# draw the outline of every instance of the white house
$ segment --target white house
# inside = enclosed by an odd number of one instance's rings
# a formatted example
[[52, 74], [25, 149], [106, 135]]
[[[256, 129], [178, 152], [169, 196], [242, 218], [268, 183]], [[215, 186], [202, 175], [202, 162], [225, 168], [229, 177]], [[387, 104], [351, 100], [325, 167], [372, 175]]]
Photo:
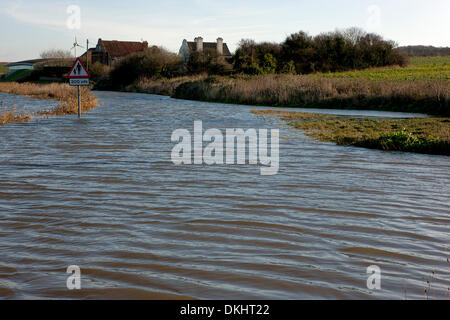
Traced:
[[190, 42], [185, 39], [183, 41], [181, 47], [179, 51], [179, 55], [183, 60], [186, 64], [189, 60], [190, 56], [193, 52], [205, 52], [207, 51], [212, 52], [216, 52], [220, 56], [224, 56], [222, 57], [228, 58], [232, 57], [231, 53], [226, 43], [224, 43], [222, 38], [218, 38], [216, 42], [204, 42], [202, 37], [196, 37], [193, 42]]
[[6, 65], [7, 68], [8, 66], [8, 74], [11, 74], [17, 71], [22, 70], [33, 70], [35, 65], [38, 63], [43, 62], [48, 60], [46, 59], [36, 59], [32, 60], [29, 60], [11, 63]]

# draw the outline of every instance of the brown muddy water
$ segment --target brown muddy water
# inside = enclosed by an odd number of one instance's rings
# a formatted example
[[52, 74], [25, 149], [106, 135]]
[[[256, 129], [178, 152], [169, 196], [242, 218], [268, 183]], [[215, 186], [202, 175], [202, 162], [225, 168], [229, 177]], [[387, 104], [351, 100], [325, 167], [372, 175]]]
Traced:
[[[144, 299], [189, 298], [212, 299], [399, 299], [450, 298], [450, 274], [450, 157], [378, 151], [342, 146], [315, 141], [273, 119], [267, 119], [250, 114], [251, 107], [185, 101], [152, 95], [99, 92], [101, 106], [85, 115], [80, 121], [74, 116], [54, 117], [0, 127], [0, 298], [133, 298]], [[203, 128], [281, 128], [279, 174], [274, 176], [260, 176], [259, 167], [251, 165], [193, 166], [177, 166], [171, 163], [172, 130], [183, 128], [193, 131], [193, 120], [203, 120]], [[68, 265], [80, 265], [82, 290], [70, 292], [66, 287]], [[368, 290], [366, 268], [377, 264], [381, 269], [381, 290]], [[30, 103], [29, 99], [4, 95], [19, 106]], [[393, 114], [368, 112], [369, 114], [387, 117]]]

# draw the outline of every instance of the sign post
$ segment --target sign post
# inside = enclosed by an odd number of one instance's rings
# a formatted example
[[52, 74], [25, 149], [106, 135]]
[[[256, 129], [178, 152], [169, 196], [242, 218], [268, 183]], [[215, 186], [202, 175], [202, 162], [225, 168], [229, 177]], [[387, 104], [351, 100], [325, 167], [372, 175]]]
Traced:
[[67, 77], [69, 80], [69, 84], [72, 86], [77, 86], [78, 104], [78, 118], [82, 117], [81, 116], [81, 93], [80, 86], [89, 86], [90, 82], [89, 80], [90, 76], [87, 70], [82, 63], [80, 59], [81, 58], [77, 58], [74, 63]]
[[81, 118], [81, 99], [80, 86], [77, 86], [78, 96], [78, 118]]

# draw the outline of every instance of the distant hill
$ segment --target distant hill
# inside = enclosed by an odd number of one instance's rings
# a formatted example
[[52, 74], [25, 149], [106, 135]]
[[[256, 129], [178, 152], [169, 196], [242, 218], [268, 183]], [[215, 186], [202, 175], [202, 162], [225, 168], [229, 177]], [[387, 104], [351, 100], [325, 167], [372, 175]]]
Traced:
[[406, 46], [402, 47], [399, 47], [399, 49], [406, 53], [409, 56], [445, 56], [450, 55], [450, 47], [443, 47], [423, 46]]

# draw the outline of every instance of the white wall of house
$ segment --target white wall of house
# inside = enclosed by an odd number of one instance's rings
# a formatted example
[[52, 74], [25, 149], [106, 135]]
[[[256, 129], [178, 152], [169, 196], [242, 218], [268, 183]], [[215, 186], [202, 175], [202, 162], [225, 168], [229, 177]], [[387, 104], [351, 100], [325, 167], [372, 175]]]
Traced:
[[179, 55], [186, 64], [189, 60], [190, 56], [190, 50], [187, 43], [187, 42], [186, 38], [183, 42], [181, 47], [179, 51]]
[[32, 70], [34, 69], [34, 65], [14, 65], [12, 66], [8, 66], [8, 74], [10, 74], [17, 71], [22, 70]]

